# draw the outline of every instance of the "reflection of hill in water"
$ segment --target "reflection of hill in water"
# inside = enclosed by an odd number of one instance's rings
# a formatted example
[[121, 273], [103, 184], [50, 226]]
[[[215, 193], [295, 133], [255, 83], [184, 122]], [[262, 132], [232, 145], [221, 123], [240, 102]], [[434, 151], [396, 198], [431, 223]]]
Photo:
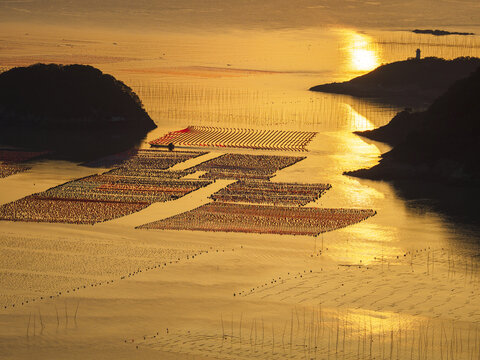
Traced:
[[478, 205], [480, 202], [480, 189], [476, 188], [456, 186], [449, 186], [435, 183], [408, 181], [398, 181], [391, 184], [397, 196], [405, 200], [405, 204], [409, 210], [414, 213], [434, 212], [439, 214], [445, 221], [451, 232], [458, 232], [463, 236], [455, 236], [456, 240], [465, 239], [469, 244], [478, 246], [480, 243], [480, 220], [478, 214]]
[[94, 159], [109, 154], [120, 152], [133, 147], [138, 147], [145, 137], [145, 135], [133, 134], [126, 136], [123, 130], [94, 132], [87, 130], [78, 130], [74, 131], [66, 130], [59, 130], [53, 131], [49, 130], [25, 129], [11, 131], [7, 134], [0, 134], [0, 144], [2, 144], [30, 149], [46, 149], [54, 152], [53, 157], [58, 158], [77, 160], [87, 160]]

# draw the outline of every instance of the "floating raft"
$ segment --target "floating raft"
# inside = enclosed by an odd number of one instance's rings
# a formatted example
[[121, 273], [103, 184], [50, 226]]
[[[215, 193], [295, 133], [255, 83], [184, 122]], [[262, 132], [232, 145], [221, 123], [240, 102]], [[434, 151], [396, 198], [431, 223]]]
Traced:
[[175, 216], [143, 225], [137, 228], [146, 229], [179, 230], [253, 233], [290, 235], [316, 236], [321, 233], [345, 227], [363, 221], [377, 213], [372, 209], [334, 209], [278, 206], [237, 204], [214, 202]]
[[306, 147], [316, 134], [316, 132], [272, 130], [226, 128], [195, 126], [190, 126], [182, 130], [171, 132], [149, 143], [151, 146], [162, 147], [168, 146], [171, 143], [177, 146], [193, 146], [216, 147], [246, 148], [251, 149], [294, 151], [307, 151]]
[[232, 154], [228, 153], [200, 164], [193, 168], [194, 171], [206, 171], [200, 178], [211, 179], [233, 179], [268, 180], [275, 175], [277, 171], [285, 168], [305, 159], [305, 157], [297, 156], [258, 155], [246, 154]]
[[[188, 171], [170, 171], [166, 169], [180, 162], [199, 156], [201, 152], [169, 152], [153, 150], [139, 150], [129, 159], [119, 156], [124, 161], [121, 167], [109, 171], [102, 174], [89, 176], [75, 180], [0, 206], [0, 220], [42, 222], [54, 222], [80, 224], [91, 224], [110, 220], [137, 212], [156, 202], [164, 202], [174, 200], [211, 183], [209, 180], [185, 180], [180, 178], [186, 175]], [[111, 157], [97, 163], [107, 165], [111, 164]]]
[[332, 186], [328, 184], [310, 184], [288, 183], [280, 183], [268, 181], [258, 181], [242, 180], [229, 185], [210, 196], [210, 198], [216, 201], [234, 203], [243, 203], [270, 204], [286, 206], [303, 206], [310, 202], [315, 201]]

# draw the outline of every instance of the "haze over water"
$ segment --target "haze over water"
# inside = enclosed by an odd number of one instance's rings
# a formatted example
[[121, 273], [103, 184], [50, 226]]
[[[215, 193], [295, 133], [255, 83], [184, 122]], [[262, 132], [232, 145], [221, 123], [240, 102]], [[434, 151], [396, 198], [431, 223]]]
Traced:
[[[224, 350], [224, 341], [207, 337], [222, 334], [219, 319], [232, 319], [232, 333], [238, 334], [240, 314], [258, 325], [264, 317], [278, 337], [298, 307], [300, 314], [297, 331], [301, 343], [306, 331], [304, 314], [322, 302], [333, 319], [332, 340], [339, 329], [362, 328], [366, 322], [376, 335], [402, 322], [405, 331], [429, 332], [426, 321], [454, 321], [463, 332], [477, 331], [480, 311], [478, 307], [479, 249], [478, 194], [470, 190], [428, 185], [430, 194], [417, 192], [420, 184], [411, 184], [412, 194], [402, 194], [390, 183], [359, 180], [341, 175], [345, 171], [374, 165], [389, 146], [365, 141], [351, 132], [385, 125], [401, 108], [394, 105], [345, 96], [308, 92], [308, 87], [327, 82], [344, 81], [367, 72], [382, 64], [412, 58], [419, 47], [423, 55], [451, 59], [461, 56], [480, 56], [480, 35], [435, 37], [408, 32], [417, 28], [480, 33], [480, 3], [476, 1], [317, 1], [58, 1], [0, 0], [0, 69], [42, 62], [91, 64], [125, 82], [139, 95], [158, 128], [149, 134], [146, 141], [190, 125], [318, 131], [305, 160], [278, 173], [273, 181], [333, 184], [331, 189], [312, 206], [376, 209], [377, 215], [365, 222], [326, 234], [320, 238], [286, 237], [143, 231], [109, 225], [88, 227], [0, 222], [0, 249], [0, 271], [3, 275], [0, 304], [13, 302], [49, 291], [57, 291], [55, 280], [64, 288], [81, 280], [122, 275], [169, 256], [176, 258], [204, 248], [246, 250], [240, 255], [203, 259], [194, 265], [181, 264], [166, 275], [145, 274], [141, 280], [73, 297], [19, 312], [0, 312], [0, 359], [3, 350], [8, 358], [29, 358], [35, 351], [43, 357], [61, 358], [60, 351], [66, 351], [66, 358], [78, 358], [78, 354], [110, 357], [108, 353], [127, 358], [135, 356], [135, 347], [122, 348], [124, 338], [142, 338], [173, 327], [179, 342], [163, 337], [160, 343], [146, 341], [142, 357], [179, 358], [185, 354], [200, 359], [207, 354], [219, 358], [280, 358], [257, 349], [252, 354], [231, 339], [232, 351]], [[331, 274], [322, 284], [333, 296], [301, 297], [299, 284], [285, 290], [294, 294], [289, 298], [270, 293], [255, 295], [246, 303], [232, 302], [231, 293], [283, 275], [312, 268]], [[59, 174], [68, 179], [88, 174], [70, 163], [43, 162], [21, 181], [1, 180], [0, 200], [2, 204], [24, 191], [37, 192], [39, 175], [46, 187], [53, 186]], [[401, 278], [413, 272], [414, 264], [402, 262], [405, 253], [424, 250], [414, 271], [431, 274], [430, 249], [438, 258], [438, 278]], [[44, 339], [31, 338], [25, 348], [25, 330], [31, 314], [40, 310], [48, 323]], [[385, 282], [414, 284], [420, 302], [403, 306]], [[361, 263], [374, 266], [375, 276], [342, 272], [338, 265]], [[357, 287], [360, 283], [386, 301], [378, 307]], [[353, 295], [357, 291], [364, 300], [342, 299], [343, 293], [334, 286], [344, 282]], [[58, 309], [64, 302], [71, 319], [58, 327]], [[435, 311], [429, 301], [434, 292], [444, 313]], [[357, 338], [352, 335], [348, 356], [355, 358]], [[457, 297], [449, 294], [459, 281], [465, 284]], [[78, 324], [72, 327], [73, 309], [79, 302]], [[190, 332], [205, 336], [204, 343], [188, 338]], [[320, 287], [314, 280], [306, 280], [306, 287]], [[211, 346], [211, 354], [197, 350], [202, 346]], [[478, 355], [475, 350], [451, 359]], [[457, 262], [456, 278], [451, 267], [452, 258]], [[68, 253], [67, 258], [54, 258], [57, 253]], [[320, 246], [326, 255], [317, 261]], [[97, 325], [104, 315], [109, 324]], [[190, 205], [177, 204], [179, 212]], [[106, 249], [100, 260], [97, 249]], [[458, 307], [444, 305], [458, 300]], [[186, 339], [194, 345], [178, 345]], [[407, 351], [399, 358], [411, 358]], [[418, 358], [428, 358], [419, 350]]]

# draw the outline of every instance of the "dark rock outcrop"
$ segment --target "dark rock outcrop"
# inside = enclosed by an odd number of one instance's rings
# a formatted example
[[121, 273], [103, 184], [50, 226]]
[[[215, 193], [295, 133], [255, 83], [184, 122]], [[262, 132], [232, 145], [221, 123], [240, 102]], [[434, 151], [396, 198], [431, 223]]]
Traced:
[[140, 99], [127, 85], [111, 76], [91, 66], [77, 65], [36, 64], [31, 66], [14, 68], [0, 74], [0, 124], [1, 128], [0, 143], [23, 147], [52, 150], [67, 157], [86, 158], [128, 148], [141, 140], [148, 132], [157, 126], [144, 109]]

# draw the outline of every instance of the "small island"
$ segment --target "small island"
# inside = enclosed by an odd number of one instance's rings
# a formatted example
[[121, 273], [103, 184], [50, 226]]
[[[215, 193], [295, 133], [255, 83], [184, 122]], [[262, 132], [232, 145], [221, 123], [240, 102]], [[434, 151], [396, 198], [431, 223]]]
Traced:
[[342, 83], [331, 83], [315, 86], [309, 89], [312, 91], [341, 94], [371, 98], [381, 101], [402, 106], [424, 108], [444, 92], [457, 80], [465, 77], [480, 66], [480, 58], [462, 57], [450, 60], [433, 57], [428, 57], [423, 59], [415, 58], [383, 65], [366, 74]]
[[460, 35], [464, 36], [475, 35], [474, 33], [468, 32], [452, 32], [444, 30], [440, 30], [436, 29], [435, 30], [427, 29], [416, 29], [411, 31], [414, 33], [419, 34], [428, 34], [436, 36], [456, 35]]
[[390, 151], [382, 155], [381, 163], [371, 168], [348, 172], [344, 174], [364, 178], [382, 180], [424, 180], [445, 183], [452, 183], [478, 186], [480, 182], [480, 153], [477, 148], [480, 141], [480, 102], [477, 97], [480, 92], [480, 67], [471, 76], [456, 82], [425, 111], [411, 113], [406, 111], [398, 114], [392, 121], [391, 125], [386, 126], [377, 132], [377, 139], [393, 142], [391, 136], [401, 128], [401, 137], [395, 140], [396, 146]]
[[2, 129], [0, 136], [0, 144], [32, 149], [53, 151], [57, 157], [88, 159], [96, 156], [126, 149], [136, 144], [151, 130], [157, 127], [143, 107], [141, 100], [126, 84], [92, 66], [78, 65], [36, 64], [31, 66], [14, 68], [0, 74], [0, 125]]

